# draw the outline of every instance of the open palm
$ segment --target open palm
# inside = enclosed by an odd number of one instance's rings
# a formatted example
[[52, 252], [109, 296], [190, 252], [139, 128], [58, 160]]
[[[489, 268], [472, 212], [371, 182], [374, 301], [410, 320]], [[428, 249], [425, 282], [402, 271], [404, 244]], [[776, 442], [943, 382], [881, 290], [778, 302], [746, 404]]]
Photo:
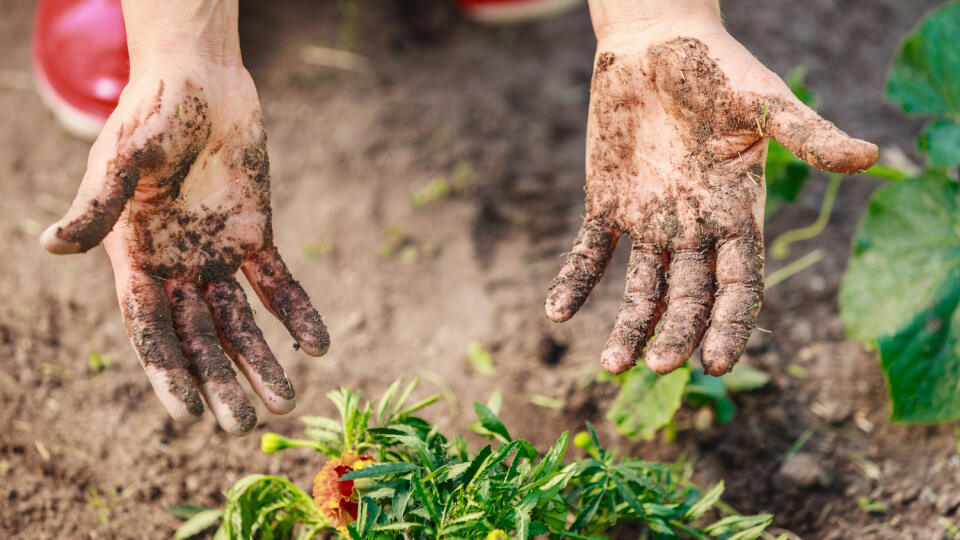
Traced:
[[763, 212], [765, 197], [764, 168], [768, 138], [773, 138], [810, 164], [826, 170], [849, 173], [868, 168], [877, 158], [877, 146], [848, 136], [799, 102], [784, 84], [722, 29], [694, 37], [678, 37], [650, 43], [612, 38], [599, 42], [593, 77], [587, 139], [586, 216], [574, 246], [553, 283], [546, 304], [547, 316], [559, 323], [572, 317], [601, 277], [619, 238], [625, 234], [632, 244], [625, 291], [614, 327], [600, 359], [604, 367], [615, 374], [628, 370], [643, 353], [648, 367], [664, 374], [684, 364], [703, 340], [702, 362], [706, 371], [717, 376], [727, 372], [741, 355], [757, 319], [763, 296]]
[[301, 286], [291, 276], [273, 244], [270, 202], [269, 165], [258, 97], [252, 80], [242, 66], [187, 69], [159, 65], [129, 83], [118, 106], [92, 148], [80, 191], [67, 215], [45, 232], [41, 242], [53, 253], [73, 253], [88, 250], [103, 241], [114, 269], [117, 291], [128, 335], [158, 396], [175, 420], [193, 421], [203, 413], [201, 393], [223, 429], [239, 436], [256, 426], [256, 414], [240, 388], [230, 357], [271, 412], [286, 413], [294, 407], [294, 390], [264, 339], [235, 275], [241, 268], [266, 307], [284, 323], [305, 353], [319, 357], [330, 346], [326, 328]]

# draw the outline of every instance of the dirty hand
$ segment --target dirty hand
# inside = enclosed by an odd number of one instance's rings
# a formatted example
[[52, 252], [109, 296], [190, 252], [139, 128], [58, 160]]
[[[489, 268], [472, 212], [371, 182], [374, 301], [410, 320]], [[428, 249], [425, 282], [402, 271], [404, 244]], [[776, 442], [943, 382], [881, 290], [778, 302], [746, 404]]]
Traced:
[[243, 436], [256, 425], [255, 411], [244, 395], [228, 356], [239, 368], [270, 411], [283, 414], [294, 407], [294, 391], [255, 322], [243, 290], [234, 276], [240, 268], [266, 307], [283, 322], [301, 348], [314, 357], [325, 353], [329, 344], [327, 330], [304, 290], [291, 276], [274, 245], [272, 235], [268, 162], [258, 97], [252, 80], [240, 61], [238, 44], [235, 53], [197, 56], [149, 54], [134, 37], [130, 14], [124, 5], [131, 49], [131, 80], [116, 109], [93, 146], [79, 192], [67, 214], [43, 233], [41, 242], [48, 251], [60, 254], [83, 252], [103, 242], [114, 269], [116, 287], [129, 338], [158, 397], [174, 419], [191, 423], [203, 414], [202, 394], [224, 431]]
[[[549, 318], [559, 323], [573, 317], [602, 275], [619, 238], [625, 235], [631, 244], [625, 291], [615, 324], [600, 358], [603, 367], [615, 374], [630, 369], [642, 352], [650, 369], [664, 374], [687, 362], [702, 340], [702, 363], [707, 373], [719, 376], [729, 371], [742, 353], [756, 322], [763, 296], [763, 211], [765, 199], [764, 167], [769, 137], [812, 165], [832, 172], [851, 173], [870, 167], [878, 158], [876, 145], [850, 137], [798, 101], [782, 81], [760, 63], [722, 28], [715, 2], [696, 0], [678, 1], [676, 16], [626, 22], [631, 6], [617, 0], [593, 0], [590, 7], [599, 39], [592, 82], [586, 153], [586, 215], [575, 242], [549, 292], [545, 310]], [[638, 7], [652, 2], [629, 2]]]

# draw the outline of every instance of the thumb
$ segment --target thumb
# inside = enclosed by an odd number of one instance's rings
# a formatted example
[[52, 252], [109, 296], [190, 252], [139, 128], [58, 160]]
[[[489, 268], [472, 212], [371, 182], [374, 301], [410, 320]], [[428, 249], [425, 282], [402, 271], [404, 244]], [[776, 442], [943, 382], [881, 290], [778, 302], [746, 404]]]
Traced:
[[118, 157], [111, 159], [103, 157], [111, 154], [115, 149], [103, 152], [96, 142], [91, 150], [87, 169], [78, 192], [66, 214], [42, 233], [40, 240], [44, 248], [54, 254], [70, 254], [84, 252], [98, 245], [112, 229], [136, 187], [140, 176], [139, 172], [150, 152], [146, 149], [131, 153], [125, 160]]
[[864, 170], [873, 165], [878, 159], [878, 148], [875, 144], [851, 137], [798, 100], [794, 95], [788, 93], [766, 102], [761, 108], [766, 107], [766, 117], [763, 128], [764, 134], [774, 139], [796, 156], [813, 166], [826, 171], [841, 173], [852, 173]]

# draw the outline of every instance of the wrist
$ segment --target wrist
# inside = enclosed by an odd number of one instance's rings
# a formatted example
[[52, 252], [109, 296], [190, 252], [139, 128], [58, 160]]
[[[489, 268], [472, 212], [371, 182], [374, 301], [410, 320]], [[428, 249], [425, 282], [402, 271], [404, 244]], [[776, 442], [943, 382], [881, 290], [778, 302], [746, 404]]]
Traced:
[[701, 32], [722, 29], [722, 23], [719, 5], [719, 0], [589, 0], [590, 13], [596, 37], [600, 41], [624, 38], [645, 38], [652, 39], [685, 34], [697, 34]]
[[122, 4], [132, 73], [147, 66], [151, 66], [158, 62], [193, 60], [217, 63], [224, 65], [242, 65], [240, 51], [237, 21], [237, 0], [158, 0], [154, 1], [122, 0]]

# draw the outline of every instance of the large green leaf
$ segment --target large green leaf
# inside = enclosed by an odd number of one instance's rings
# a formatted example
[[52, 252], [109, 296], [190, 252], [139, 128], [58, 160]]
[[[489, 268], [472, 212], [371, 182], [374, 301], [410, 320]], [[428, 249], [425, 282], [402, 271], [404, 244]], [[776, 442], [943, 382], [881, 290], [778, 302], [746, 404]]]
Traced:
[[880, 336], [895, 333], [905, 326], [921, 311], [930, 307], [941, 284], [955, 277], [960, 260], [960, 219], [957, 183], [934, 172], [908, 181], [890, 184], [878, 190], [872, 198], [854, 242], [853, 251], [840, 291], [841, 316], [851, 336], [871, 341]]
[[957, 306], [960, 301], [960, 273], [955, 273], [952, 283], [944, 283], [931, 307], [918, 313], [909, 324], [894, 335], [881, 337], [878, 344], [893, 403], [892, 420], [915, 422], [940, 422], [960, 418], [960, 311]]
[[893, 420], [932, 422], [960, 416], [960, 357], [957, 343], [960, 338], [960, 321], [957, 317], [957, 305], [960, 300], [960, 190], [956, 182], [938, 173], [930, 172], [911, 180], [887, 185], [875, 193], [860, 227], [840, 292], [841, 315], [849, 333], [860, 339], [877, 342], [893, 402]]
[[690, 378], [690, 369], [686, 365], [662, 376], [652, 372], [645, 364], [641, 363], [628, 373], [619, 394], [607, 415], [616, 425], [619, 432], [630, 437], [642, 436], [646, 439], [652, 439], [656, 431], [668, 424], [680, 406], [685, 388]]
[[900, 105], [909, 114], [945, 116], [955, 116], [960, 113], [960, 48], [958, 44], [960, 33], [960, 2], [950, 2], [932, 12], [922, 21], [917, 30], [905, 39], [894, 60], [887, 82], [887, 98]]
[[918, 142], [919, 149], [928, 153], [930, 162], [934, 167], [947, 168], [960, 164], [960, 76], [960, 48], [957, 44], [960, 39], [960, 2], [951, 2], [933, 11], [922, 21], [917, 30], [905, 39], [894, 60], [887, 82], [887, 98], [900, 105], [907, 114], [934, 116], [939, 118], [926, 126]]

